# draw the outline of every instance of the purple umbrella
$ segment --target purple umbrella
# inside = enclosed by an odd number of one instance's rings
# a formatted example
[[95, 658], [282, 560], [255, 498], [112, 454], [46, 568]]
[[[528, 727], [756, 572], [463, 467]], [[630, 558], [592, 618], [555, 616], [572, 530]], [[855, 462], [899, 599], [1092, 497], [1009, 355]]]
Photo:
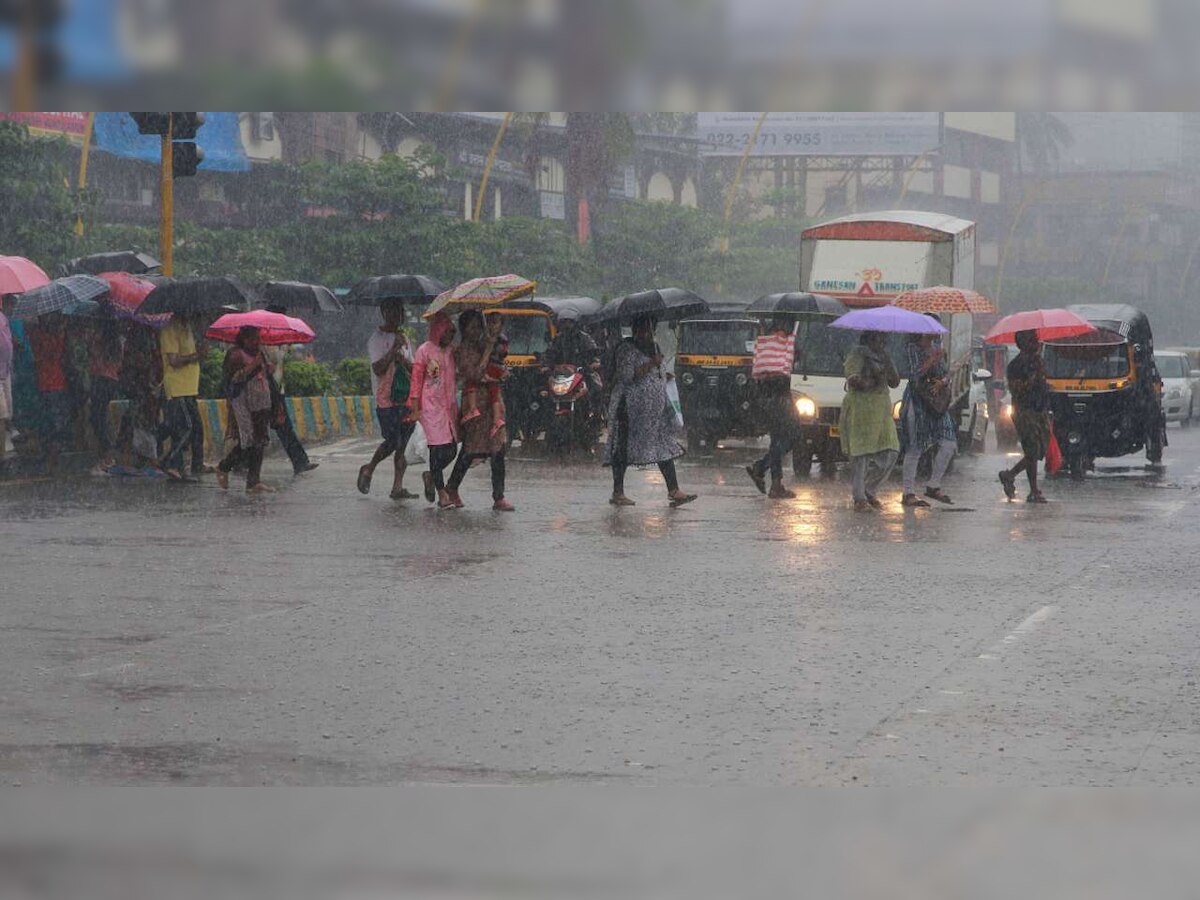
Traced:
[[855, 310], [845, 314], [830, 323], [830, 327], [852, 330], [915, 334], [947, 334], [947, 329], [930, 316], [893, 306], [879, 307]]

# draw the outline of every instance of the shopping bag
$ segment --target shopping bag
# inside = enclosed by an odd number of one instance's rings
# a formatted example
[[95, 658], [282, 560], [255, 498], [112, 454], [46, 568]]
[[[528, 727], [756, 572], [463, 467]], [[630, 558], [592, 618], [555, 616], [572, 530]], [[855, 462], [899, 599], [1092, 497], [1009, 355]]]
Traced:
[[135, 454], [146, 459], [154, 460], [158, 457], [157, 443], [154, 435], [150, 431], [136, 426], [132, 432], [132, 448]]
[[417, 422], [413, 433], [409, 440], [405, 450], [405, 459], [408, 464], [424, 464], [428, 462], [428, 449], [426, 436], [421, 423]]
[[1063, 463], [1062, 452], [1052, 428], [1051, 430], [1049, 443], [1047, 449], [1045, 464], [1045, 469], [1048, 475], [1055, 475], [1060, 471]]
[[669, 407], [673, 412], [675, 429], [682, 430], [684, 426], [679, 390], [674, 377], [668, 377], [666, 384], [666, 393]]

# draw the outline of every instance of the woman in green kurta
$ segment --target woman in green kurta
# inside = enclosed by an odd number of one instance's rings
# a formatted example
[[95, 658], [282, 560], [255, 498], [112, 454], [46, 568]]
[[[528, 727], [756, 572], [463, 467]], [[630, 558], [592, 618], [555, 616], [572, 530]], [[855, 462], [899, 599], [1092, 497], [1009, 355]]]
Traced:
[[[881, 332], [864, 332], [858, 345], [847, 356], [844, 369], [847, 389], [840, 421], [842, 446], [852, 465], [852, 486], [855, 509], [862, 511], [883, 508], [874, 493], [891, 472], [898, 456], [899, 442], [896, 427], [892, 417], [892, 406], [889, 388], [899, 387], [900, 377], [887, 351], [885, 334]], [[873, 464], [875, 471], [868, 480], [868, 470]]]

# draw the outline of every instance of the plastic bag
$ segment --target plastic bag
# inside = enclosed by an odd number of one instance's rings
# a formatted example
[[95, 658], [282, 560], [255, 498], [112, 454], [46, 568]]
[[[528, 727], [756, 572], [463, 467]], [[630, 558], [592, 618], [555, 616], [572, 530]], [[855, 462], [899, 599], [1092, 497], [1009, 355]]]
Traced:
[[1061, 470], [1063, 463], [1062, 452], [1052, 428], [1051, 430], [1049, 443], [1047, 449], [1045, 464], [1045, 469], [1048, 475], [1055, 475]]
[[157, 443], [154, 435], [146, 429], [135, 427], [132, 432], [132, 448], [135, 454], [146, 459], [157, 460]]
[[669, 405], [673, 412], [675, 425], [677, 429], [682, 429], [684, 426], [679, 390], [674, 378], [668, 376], [666, 384], [666, 393]]
[[418, 421], [405, 449], [405, 459], [408, 464], [424, 464], [428, 462], [428, 448], [426, 436], [422, 424]]

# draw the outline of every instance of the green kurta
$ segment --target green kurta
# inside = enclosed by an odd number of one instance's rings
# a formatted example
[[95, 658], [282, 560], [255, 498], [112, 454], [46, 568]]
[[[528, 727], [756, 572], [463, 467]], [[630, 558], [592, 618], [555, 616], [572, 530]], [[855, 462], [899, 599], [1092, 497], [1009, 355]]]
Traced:
[[[885, 383], [873, 389], [864, 391], [847, 389], [840, 420], [841, 442], [843, 450], [850, 457], [871, 454], [886, 450], [900, 451], [897, 429], [892, 417], [892, 407], [889, 386]], [[857, 346], [847, 356], [843, 373], [848, 378], [862, 373], [865, 360], [865, 347]]]

